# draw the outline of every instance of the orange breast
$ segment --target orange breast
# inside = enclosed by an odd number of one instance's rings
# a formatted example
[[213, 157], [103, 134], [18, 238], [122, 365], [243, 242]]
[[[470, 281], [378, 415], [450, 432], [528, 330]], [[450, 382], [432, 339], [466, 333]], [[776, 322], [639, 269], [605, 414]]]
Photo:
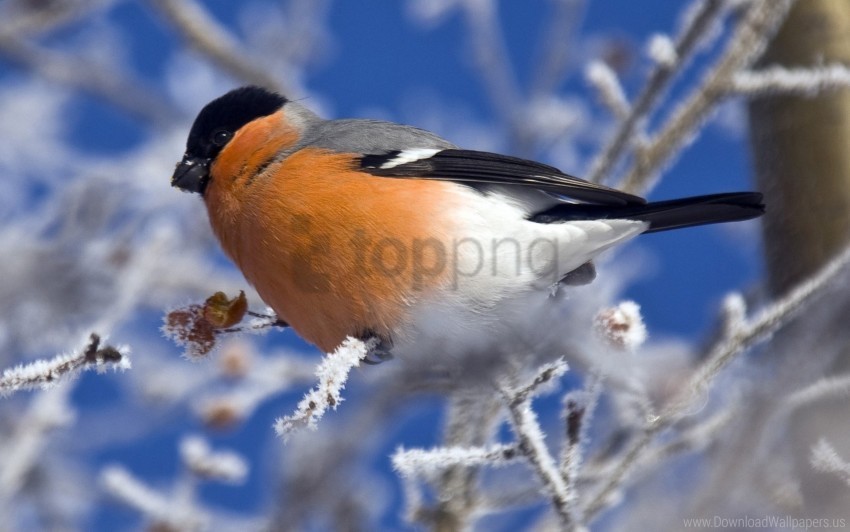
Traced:
[[[352, 156], [305, 148], [282, 161], [265, 167], [262, 174], [254, 177], [251, 172], [267, 162], [256, 149], [247, 149], [239, 134], [224, 151], [227, 172], [216, 162], [205, 198], [213, 228], [223, 246], [266, 302], [303, 337], [326, 351], [334, 350], [347, 335], [375, 333], [387, 338], [403, 333], [410, 308], [417, 300], [450, 278], [453, 227], [449, 215], [454, 197], [451, 183], [374, 177], [352, 170]], [[269, 135], [271, 144], [285, 144], [288, 133], [254, 126], [249, 126], [256, 136]], [[261, 139], [249, 134], [252, 143]], [[235, 153], [244, 153], [240, 163]]]

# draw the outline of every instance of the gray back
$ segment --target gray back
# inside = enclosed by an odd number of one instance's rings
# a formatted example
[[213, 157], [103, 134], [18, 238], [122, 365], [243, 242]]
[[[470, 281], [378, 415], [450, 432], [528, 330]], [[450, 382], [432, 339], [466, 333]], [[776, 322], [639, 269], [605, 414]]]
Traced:
[[305, 129], [302, 138], [299, 142], [300, 147], [308, 145], [328, 149], [335, 152], [348, 153], [381, 154], [386, 152], [420, 148], [435, 149], [447, 149], [456, 147], [449, 142], [430, 132], [410, 126], [375, 120], [361, 119], [344, 119], [340, 120], [321, 120], [310, 123]]

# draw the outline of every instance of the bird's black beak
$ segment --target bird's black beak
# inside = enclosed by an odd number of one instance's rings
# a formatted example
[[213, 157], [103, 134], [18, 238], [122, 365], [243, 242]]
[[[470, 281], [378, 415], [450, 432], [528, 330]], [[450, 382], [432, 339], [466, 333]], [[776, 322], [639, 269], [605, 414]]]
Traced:
[[209, 179], [210, 163], [210, 159], [193, 157], [186, 155], [177, 166], [172, 177], [171, 186], [190, 192], [203, 193]]

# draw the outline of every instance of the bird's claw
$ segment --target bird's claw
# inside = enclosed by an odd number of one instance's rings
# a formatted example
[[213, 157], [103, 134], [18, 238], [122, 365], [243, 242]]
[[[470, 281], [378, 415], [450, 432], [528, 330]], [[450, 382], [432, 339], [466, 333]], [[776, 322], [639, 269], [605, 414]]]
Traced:
[[390, 351], [378, 348], [372, 350], [363, 358], [363, 362], [368, 365], [377, 365], [387, 361], [393, 359], [394, 357]]

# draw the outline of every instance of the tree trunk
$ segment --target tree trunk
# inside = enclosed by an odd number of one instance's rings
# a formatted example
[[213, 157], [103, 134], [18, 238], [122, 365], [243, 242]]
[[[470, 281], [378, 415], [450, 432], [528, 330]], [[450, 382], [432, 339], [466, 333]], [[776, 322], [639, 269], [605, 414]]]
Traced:
[[[759, 189], [765, 192], [767, 209], [764, 219], [764, 238], [770, 290], [775, 296], [780, 294], [815, 271], [850, 241], [850, 90], [823, 93], [813, 98], [790, 96], [767, 96], [756, 98], [750, 104], [751, 135]], [[850, 0], [799, 0], [791, 11], [788, 18], [760, 61], [761, 66], [779, 65], [790, 68], [836, 63], [850, 64]]]
[[[752, 100], [749, 107], [751, 138], [758, 188], [764, 192], [767, 209], [763, 226], [769, 292], [777, 297], [815, 272], [850, 242], [850, 89], [822, 93], [814, 97], [792, 96], [761, 96]], [[787, 441], [792, 452], [792, 461], [777, 465], [790, 469], [799, 489], [799, 511], [804, 517], [847, 518], [850, 491], [834, 475], [816, 471], [810, 465], [811, 448], [821, 437], [831, 441], [845, 458], [850, 457], [850, 417], [845, 399], [840, 401], [821, 401], [796, 413], [788, 426]], [[785, 23], [761, 59], [760, 67], [777, 65], [789, 68], [802, 68], [835, 63], [850, 64], [850, 0], [798, 0]], [[801, 377], [812, 381], [824, 374], [846, 372], [850, 364], [850, 351], [847, 347], [846, 301], [842, 304], [831, 299], [819, 304], [786, 328], [773, 342], [782, 352], [765, 354], [764, 363], [784, 365], [798, 372], [796, 380], [784, 374], [785, 382], [799, 387]], [[763, 397], [765, 403], [775, 403], [783, 397]], [[762, 413], [769, 411], [770, 404], [765, 404]]]

